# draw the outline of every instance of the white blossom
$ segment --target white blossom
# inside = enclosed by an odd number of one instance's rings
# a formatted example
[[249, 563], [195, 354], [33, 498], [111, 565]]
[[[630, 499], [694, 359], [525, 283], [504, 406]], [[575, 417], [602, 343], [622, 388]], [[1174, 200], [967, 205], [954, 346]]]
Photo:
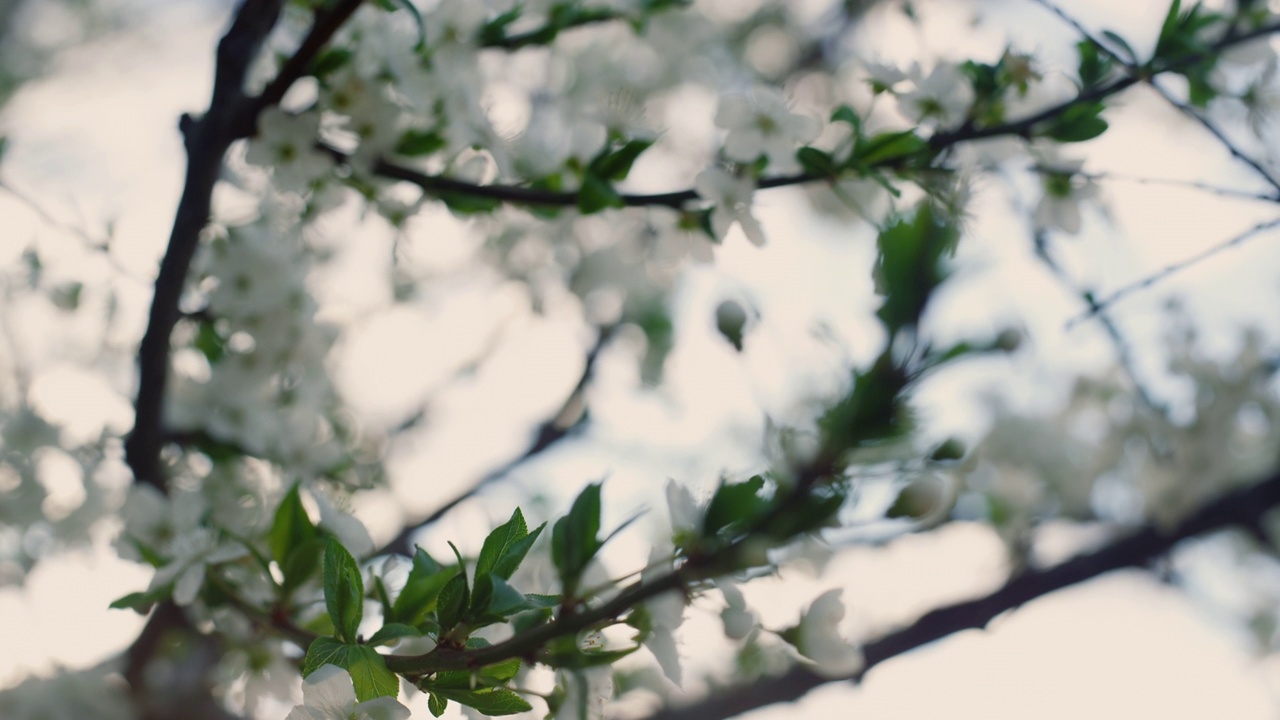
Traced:
[[[685, 598], [680, 590], [670, 590], [647, 601], [644, 606], [651, 622], [650, 631], [642, 641], [657, 660], [665, 676], [678, 686], [682, 684], [682, 669], [674, 632], [682, 623], [685, 606]], [[662, 546], [655, 546], [651, 551], [648, 564], [642, 575], [642, 580], [648, 581], [661, 574], [671, 570], [670, 560], [672, 552]]]
[[1094, 200], [1100, 193], [1094, 181], [1079, 175], [1084, 161], [1057, 159], [1040, 168], [1044, 195], [1033, 212], [1033, 219], [1037, 227], [1043, 229], [1059, 229], [1071, 235], [1078, 234], [1081, 228], [1081, 203]]
[[407, 720], [410, 716], [410, 710], [392, 697], [380, 697], [357, 704], [353, 683], [347, 671], [335, 665], [326, 664], [312, 672], [303, 683], [303, 705], [295, 706], [285, 720]]
[[339, 510], [329, 499], [323, 491], [313, 487], [312, 494], [317, 504], [320, 514], [319, 526], [331, 532], [353, 556], [358, 558], [369, 555], [374, 549], [374, 544], [368, 531], [362, 522], [349, 513]]
[[574, 671], [557, 670], [558, 684], [565, 688], [565, 698], [555, 714], [556, 720], [605, 720], [605, 703], [612, 697], [614, 689], [612, 667], [603, 666]]
[[331, 158], [315, 148], [319, 139], [320, 115], [315, 112], [292, 114], [273, 106], [265, 111], [258, 117], [258, 134], [249, 141], [245, 157], [247, 162], [270, 169], [274, 185], [280, 190], [301, 192], [331, 171], [333, 164]]
[[701, 197], [713, 203], [711, 222], [713, 233], [718, 241], [723, 241], [734, 223], [739, 224], [750, 242], [758, 247], [765, 245], [765, 237], [761, 226], [751, 213], [752, 195], [755, 189], [755, 182], [750, 178], [738, 177], [718, 168], [713, 167], [703, 171], [695, 180], [695, 188]]
[[811, 142], [818, 136], [822, 126], [815, 118], [792, 112], [780, 92], [769, 87], [757, 87], [745, 93], [728, 95], [722, 98], [715, 116], [716, 125], [728, 130], [724, 143], [724, 154], [731, 159], [746, 163], [754, 162], [760, 155], [766, 155], [771, 169], [786, 172], [796, 168], [795, 153], [797, 146]]
[[939, 62], [926, 77], [917, 65], [908, 74], [915, 88], [899, 96], [900, 109], [906, 117], [914, 123], [932, 125], [936, 127], [951, 127], [959, 125], [966, 117], [975, 99], [975, 95], [970, 80], [955, 64]]
[[169, 563], [158, 569], [148, 589], [154, 590], [174, 582], [173, 599], [176, 604], [182, 606], [191, 604], [205, 581], [206, 567], [247, 556], [247, 551], [241, 544], [230, 542], [219, 542], [216, 531], [209, 528], [199, 527], [177, 536], [173, 542], [172, 551], [173, 557]]
[[721, 578], [715, 581], [715, 585], [721, 592], [726, 605], [720, 614], [726, 636], [734, 640], [742, 640], [749, 636], [758, 626], [758, 619], [755, 613], [747, 606], [745, 598], [741, 590], [731, 580]]
[[839, 625], [846, 613], [841, 599], [842, 589], [832, 589], [817, 597], [804, 614], [799, 625], [797, 649], [816, 664], [815, 671], [826, 677], [835, 678], [851, 676], [864, 666], [864, 657], [857, 645], [846, 640], [840, 635]]

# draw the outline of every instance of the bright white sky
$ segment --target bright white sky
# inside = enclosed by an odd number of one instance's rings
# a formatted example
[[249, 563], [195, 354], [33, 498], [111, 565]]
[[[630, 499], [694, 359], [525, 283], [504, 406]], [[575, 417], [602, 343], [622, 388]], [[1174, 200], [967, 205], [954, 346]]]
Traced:
[[[1055, 595], [1003, 618], [988, 632], [969, 632], [876, 669], [861, 689], [829, 688], [808, 697], [799, 708], [764, 709], [750, 717], [986, 718], [1274, 718], [1276, 667], [1247, 655], [1242, 644], [1178, 593], [1139, 573], [1122, 573]], [[849, 268], [867, 268], [869, 246], [846, 240], [847, 229], [810, 217], [794, 195], [778, 191], [757, 200], [771, 243], [763, 251], [732, 241], [719, 254], [715, 270], [694, 271], [683, 288], [688, 340], [669, 368], [674, 401], [606, 390], [596, 400], [597, 446], [542, 462], [523, 476], [527, 482], [583, 482], [610, 474], [606, 492], [617, 522], [650, 502], [653, 476], [714, 479], [728, 456], [749, 469], [744, 453], [760, 437], [754, 403], [780, 409], [820, 390], [830, 352], [814, 346], [801, 321], [834, 301], [860, 308], [871, 300], [866, 282], [850, 282]], [[183, 161], [175, 122], [180, 112], [204, 107], [210, 85], [212, 49], [225, 16], [182, 3], [158, 11], [138, 35], [72, 52], [54, 77], [25, 89], [5, 114], [12, 145], [0, 176], [67, 221], [98, 231], [108, 219], [116, 221], [115, 263], [140, 280], [124, 284], [124, 315], [140, 323], [149, 297], [146, 284], [165, 241], [179, 189]], [[386, 513], [430, 509], [419, 479], [430, 476], [432, 492], [442, 493], [523, 448], [527, 427], [556, 405], [574, 379], [581, 340], [563, 322], [531, 320], [518, 294], [464, 286], [456, 301], [422, 310], [382, 313], [375, 281], [388, 254], [385, 238], [370, 237], [344, 257], [345, 280], [325, 285], [339, 317], [363, 319], [363, 340], [347, 349], [343, 385], [373, 418], [403, 412], [403, 398], [433, 391], [467, 349], [440, 348], [439, 337], [459, 337], [478, 325], [508, 323], [504, 346], [483, 373], [433, 399], [432, 413], [446, 418], [418, 443], [398, 448], [391, 470], [401, 497], [382, 496], [360, 507], [375, 533], [387, 533]], [[1025, 229], [1007, 220], [1007, 205], [980, 205], [965, 259], [969, 279], [939, 323], [982, 332], [1020, 321], [1037, 341], [1020, 365], [980, 368], [925, 396], [939, 432], [976, 433], [971, 386], [1002, 373], [1018, 396], [1071, 369], [1099, 367], [1111, 358], [1095, 327], [1062, 330], [1078, 306], [1051, 288], [1029, 251]], [[1001, 575], [1000, 545], [977, 526], [959, 525], [934, 535], [904, 538], [885, 548], [855, 550], [836, 560], [822, 579], [790, 574], [783, 585], [763, 583], [747, 588], [769, 627], [792, 623], [800, 606], [831, 586], [846, 587], [848, 633], [870, 637], [931, 607], [990, 589]], [[0, 589], [0, 647], [22, 649], [0, 655], [0, 687], [60, 664], [91, 665], [127, 644], [142, 622], [129, 612], [106, 610], [108, 601], [145, 586], [150, 574], [100, 549], [41, 566], [22, 590]], [[1114, 230], [1092, 217], [1094, 230], [1074, 242], [1071, 259], [1083, 273], [1102, 272], [1107, 286], [1119, 286], [1253, 224], [1266, 209], [1197, 196], [1186, 204], [1171, 190], [1109, 184]], [[1275, 336], [1276, 252], [1261, 239], [1245, 249], [1225, 254], [1124, 305], [1121, 323], [1139, 346], [1159, 338], [1159, 298], [1179, 291], [1208, 325], [1206, 341], [1227, 352], [1241, 323], [1259, 322]], [[1133, 95], [1127, 112], [1110, 113], [1115, 129], [1089, 148], [1089, 170], [1117, 169], [1153, 177], [1217, 178], [1246, 183], [1225, 157], [1186, 123]], [[736, 292], [769, 310], [748, 353], [739, 358], [715, 342], [699, 313]], [[78, 252], [24, 206], [0, 192], [1, 264], [13, 262], [30, 236]], [[1154, 27], [1163, 2], [1090, 2], [1071, 3], [1078, 16], [1125, 32]], [[1035, 52], [1059, 42], [1061, 27], [1023, 0], [999, 0], [986, 4], [1018, 27], [1021, 47]], [[510, 512], [499, 504], [467, 507], [425, 542], [479, 543], [474, 529]], [[929, 48], [953, 47], [966, 12], [947, 2], [924, 9], [938, 14], [920, 41]], [[466, 247], [465, 231], [444, 212], [427, 220], [437, 248]], [[64, 410], [126, 429], [119, 405], [79, 401]], [[620, 354], [602, 359], [600, 385], [623, 386], [630, 362]], [[698, 641], [685, 644], [691, 675], [717, 664]], [[980, 52], [998, 53], [1000, 35], [987, 31], [970, 35]], [[778, 372], [811, 356], [802, 382]], [[442, 250], [431, 261], [443, 269], [466, 255]], [[668, 458], [641, 457], [651, 442], [672, 447]], [[896, 36], [905, 58], [917, 51], [910, 31]], [[643, 558], [641, 537], [618, 553]], [[90, 276], [107, 270], [87, 265], [75, 271]], [[140, 335], [137, 325], [120, 329], [122, 336]], [[691, 620], [714, 635], [710, 619]], [[1155, 375], [1155, 357], [1143, 361]]]

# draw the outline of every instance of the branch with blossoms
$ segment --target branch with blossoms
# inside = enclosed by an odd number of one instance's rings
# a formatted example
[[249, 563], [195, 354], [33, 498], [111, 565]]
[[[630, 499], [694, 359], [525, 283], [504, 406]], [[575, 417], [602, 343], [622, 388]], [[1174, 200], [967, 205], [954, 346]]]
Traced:
[[[1183, 75], [1201, 99], [1214, 58], [1238, 45], [1280, 30], [1265, 13], [1234, 17], [1225, 33], [1209, 35], [1226, 18], [1173, 3], [1151, 59], [1125, 56], [1089, 38], [1079, 46], [1078, 91], [1071, 98], [1025, 114], [1008, 112], [1006, 99], [1025, 99], [1035, 74], [1027, 59], [1008, 52], [996, 63], [939, 64], [930, 72], [875, 68], [869, 80], [875, 95], [895, 98], [909, 128], [875, 131], [851, 105], [839, 105], [828, 116], [844, 139], [833, 147], [814, 147], [823, 124], [790, 108], [780, 91], [759, 88], [723, 96], [714, 123], [726, 132], [714, 159], [687, 190], [633, 195], [617, 189], [657, 139], [631, 127], [625, 110], [594, 122], [588, 141], [537, 173], [504, 156], [504, 143], [482, 111], [477, 51], [548, 46], [565, 31], [627, 19], [637, 33], [658, 14], [689, 3], [649, 0], [631, 14], [558, 2], [532, 24], [522, 5], [492, 19], [479, 3], [446, 2], [425, 19], [411, 2], [309, 2], [311, 27], [258, 96], [245, 93], [249, 70], [283, 11], [282, 1], [245, 0], [219, 47], [216, 81], [208, 112], [181, 123], [189, 159], [187, 180], [140, 347], [136, 422], [125, 449], [136, 480], [129, 506], [147, 508], [126, 520], [121, 552], [157, 568], [150, 586], [114, 604], [143, 612], [159, 607], [129, 655], [128, 678], [141, 705], [157, 718], [176, 714], [148, 698], [145, 670], [167, 629], [200, 635], [186, 610], [218, 627], [266, 629], [303, 649], [304, 701], [290, 716], [408, 716], [397, 700], [403, 678], [428, 695], [433, 715], [454, 702], [491, 716], [528, 711], [535, 695], [517, 681], [534, 665], [555, 671], [556, 688], [543, 698], [552, 714], [597, 715], [609, 681], [600, 674], [622, 658], [647, 648], [671, 681], [682, 681], [674, 634], [692, 597], [719, 591], [735, 616], [731, 636], [741, 637], [750, 612], [725, 579], [774, 572], [777, 553], [832, 526], [850, 499], [858, 455], [903, 442], [911, 430], [909, 397], [921, 379], [963, 358], [1010, 349], [1001, 337], [935, 347], [920, 329], [960, 239], [958, 172], [947, 163], [963, 144], [1000, 137], [1061, 144], [1088, 141], [1106, 132], [1105, 101], [1164, 72]], [[372, 482], [352, 469], [361, 453], [323, 366], [335, 334], [320, 319], [304, 280], [316, 257], [304, 227], [343, 201], [337, 190], [353, 189], [398, 225], [419, 206], [396, 205], [381, 196], [385, 180], [408, 181], [460, 214], [486, 214], [508, 205], [527, 205], [547, 216], [569, 207], [584, 215], [633, 206], [679, 210], [678, 228], [722, 241], [735, 224], [758, 246], [765, 238], [750, 209], [757, 189], [868, 180], [897, 197], [902, 183], [916, 183], [923, 196], [911, 209], [898, 208], [880, 225], [874, 276], [885, 346], [818, 418], [816, 448], [781, 459], [772, 470], [741, 481], [724, 480], [702, 506], [677, 484], [667, 486], [672, 531], [632, 582], [600, 580], [600, 551], [623, 527], [604, 531], [601, 483], [587, 486], [564, 516], [530, 530], [521, 509], [486, 536], [478, 554], [441, 561], [420, 548], [373, 566], [374, 545], [367, 530], [340, 506], [345, 495]], [[1170, 534], [1151, 530], [1080, 563], [1021, 576], [987, 600], [926, 615], [913, 629], [859, 649], [833, 631], [843, 612], [835, 591], [815, 599], [797, 626], [775, 632], [799, 663], [814, 663], [721, 706], [743, 710], [803, 692], [826, 676], [859, 676], [865, 667], [956, 630], [985, 624], [996, 612], [1111, 568], [1146, 563], [1181, 538], [1241, 520], [1236, 502], [1224, 499]], [[210, 225], [213, 189], [233, 141], [247, 139], [246, 164], [270, 169], [259, 222]], [[1084, 175], [1079, 164], [1041, 160], [1047, 200], [1036, 220], [1075, 233]], [[279, 108], [287, 93], [304, 77], [314, 81], [314, 97], [301, 110]], [[416, 30], [395, 35], [376, 23], [401, 9], [414, 16]], [[549, 579], [526, 578], [535, 549], [550, 557]], [[544, 428], [526, 456], [564, 438], [567, 428]], [[209, 375], [169, 373], [179, 350]], [[178, 301], [187, 291], [205, 308], [183, 318]], [[513, 183], [480, 183], [490, 161]], [[1271, 483], [1248, 498], [1275, 505]], [[165, 465], [199, 491], [167, 481]], [[608, 630], [630, 632], [627, 641], [605, 640]], [[407, 527], [393, 547], [409, 550]], [[590, 376], [594, 350], [574, 397]], [[349, 22], [365, 6], [369, 21]]]
[[796, 667], [779, 676], [760, 678], [749, 684], [732, 686], [686, 706], [665, 709], [651, 715], [646, 720], [721, 720], [772, 704], [795, 701], [820, 686], [837, 682], [859, 683], [874, 666], [965, 630], [982, 629], [999, 616], [1049, 594], [1118, 570], [1148, 567], [1169, 554], [1181, 542], [1218, 531], [1240, 529], [1265, 538], [1264, 517], [1280, 505], [1280, 476], [1274, 476], [1245, 485], [1221, 495], [1172, 527], [1151, 524], [1112, 541], [1101, 548], [1047, 568], [1026, 570], [1009, 578], [1003, 586], [988, 595], [930, 611], [908, 625], [862, 646], [865, 663], [846, 678], [830, 678], [805, 667]]

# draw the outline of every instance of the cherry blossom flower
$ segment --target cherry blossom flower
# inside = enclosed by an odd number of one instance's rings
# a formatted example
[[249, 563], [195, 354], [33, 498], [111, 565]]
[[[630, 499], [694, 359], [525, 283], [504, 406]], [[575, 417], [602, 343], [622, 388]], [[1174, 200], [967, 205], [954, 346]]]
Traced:
[[762, 155], [767, 156], [770, 167], [785, 172], [797, 166], [794, 156], [797, 146], [811, 142], [818, 136], [822, 126], [815, 118], [792, 112], [780, 92], [771, 88], [757, 87], [745, 93], [728, 95], [721, 99], [715, 118], [715, 125], [729, 130], [724, 142], [724, 154], [731, 159], [746, 163], [753, 162]]
[[[656, 658], [665, 676], [678, 686], [682, 683], [682, 670], [674, 632], [682, 624], [685, 605], [685, 599], [680, 590], [671, 590], [655, 597], [644, 604], [644, 609], [648, 614], [651, 625], [643, 643]], [[646, 570], [642, 574], [642, 579], [647, 581], [658, 575], [670, 571], [670, 551], [660, 546], [656, 546], [652, 549]]]
[[913, 67], [908, 75], [916, 88], [899, 96], [901, 112], [915, 124], [932, 124], [936, 127], [949, 127], [959, 125], [966, 117], [974, 101], [975, 96], [970, 80], [955, 64], [938, 63], [927, 76], [923, 75], [918, 65]]
[[1043, 229], [1059, 229], [1071, 235], [1079, 234], [1081, 226], [1081, 203], [1095, 199], [1099, 193], [1097, 185], [1091, 180], [1078, 175], [1084, 161], [1057, 159], [1050, 165], [1042, 166], [1041, 171], [1044, 193], [1033, 214], [1033, 219], [1037, 227]]
[[848, 677], [863, 667], [865, 660], [857, 645], [846, 640], [839, 634], [839, 624], [845, 615], [845, 609], [841, 599], [842, 589], [832, 589], [816, 598], [802, 617], [798, 630], [797, 650], [816, 664], [815, 671], [827, 678]]
[[347, 671], [335, 665], [327, 664], [309, 674], [303, 685], [303, 705], [295, 706], [285, 720], [407, 720], [410, 716], [410, 710], [392, 697], [380, 697], [357, 704], [354, 686]]
[[701, 197], [714, 203], [711, 216], [712, 231], [718, 242], [723, 240], [735, 222], [739, 224], [750, 242], [758, 247], [765, 245], [765, 237], [761, 226], [751, 213], [752, 194], [755, 189], [754, 180], [733, 175], [719, 168], [709, 168], [698, 175], [695, 180], [695, 188]]
[[612, 697], [614, 688], [612, 667], [602, 666], [572, 672], [563, 670], [557, 671], [559, 684], [564, 687], [566, 695], [555, 716], [557, 720], [605, 720], [605, 703]]
[[314, 147], [319, 137], [320, 115], [314, 112], [291, 114], [277, 107], [272, 107], [264, 111], [258, 119], [258, 135], [249, 141], [245, 159], [251, 164], [271, 169], [273, 183], [278, 190], [301, 192], [329, 173], [333, 166], [332, 159]]
[[220, 542], [216, 532], [211, 528], [197, 527], [176, 537], [172, 547], [173, 559], [157, 571], [150, 584], [149, 591], [174, 583], [173, 600], [179, 606], [191, 605], [205, 580], [207, 567], [247, 556], [247, 550], [237, 543]]
[[722, 593], [726, 606], [720, 613], [726, 637], [735, 640], [742, 640], [749, 636], [758, 626], [758, 618], [746, 604], [745, 598], [742, 592], [735, 583], [727, 579], [717, 579], [714, 584]]

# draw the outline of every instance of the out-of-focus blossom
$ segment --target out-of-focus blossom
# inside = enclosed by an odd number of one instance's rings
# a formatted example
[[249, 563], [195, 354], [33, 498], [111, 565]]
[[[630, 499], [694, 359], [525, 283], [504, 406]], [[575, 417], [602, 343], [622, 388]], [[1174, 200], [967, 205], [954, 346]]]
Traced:
[[966, 118], [975, 98], [975, 94], [970, 80], [956, 65], [939, 62], [926, 77], [918, 66], [913, 66], [909, 76], [915, 87], [899, 96], [901, 110], [911, 122], [947, 128], [957, 126]]
[[750, 242], [758, 247], [765, 245], [765, 237], [761, 226], [751, 213], [752, 195], [755, 189], [755, 182], [750, 178], [738, 177], [718, 168], [709, 168], [698, 175], [695, 181], [695, 188], [700, 196], [714, 204], [711, 215], [711, 224], [714, 235], [718, 241], [722, 241], [734, 223], [739, 224]]
[[354, 686], [347, 671], [337, 666], [327, 664], [317, 669], [303, 682], [303, 705], [295, 706], [285, 720], [407, 720], [410, 716], [410, 710], [392, 697], [380, 697], [357, 704]]
[[727, 95], [721, 99], [715, 118], [716, 125], [728, 130], [724, 143], [725, 156], [740, 162], [751, 163], [764, 154], [767, 158], [771, 169], [784, 172], [796, 168], [795, 153], [798, 145], [807, 144], [817, 137], [821, 129], [820, 123], [813, 117], [792, 112], [780, 92], [771, 88], [759, 87], [745, 93]]
[[839, 625], [845, 614], [845, 609], [841, 599], [842, 589], [832, 589], [816, 598], [802, 617], [798, 630], [797, 650], [816, 664], [815, 670], [823, 676], [833, 678], [850, 676], [863, 667], [865, 660], [857, 645], [844, 639], [840, 634]]

